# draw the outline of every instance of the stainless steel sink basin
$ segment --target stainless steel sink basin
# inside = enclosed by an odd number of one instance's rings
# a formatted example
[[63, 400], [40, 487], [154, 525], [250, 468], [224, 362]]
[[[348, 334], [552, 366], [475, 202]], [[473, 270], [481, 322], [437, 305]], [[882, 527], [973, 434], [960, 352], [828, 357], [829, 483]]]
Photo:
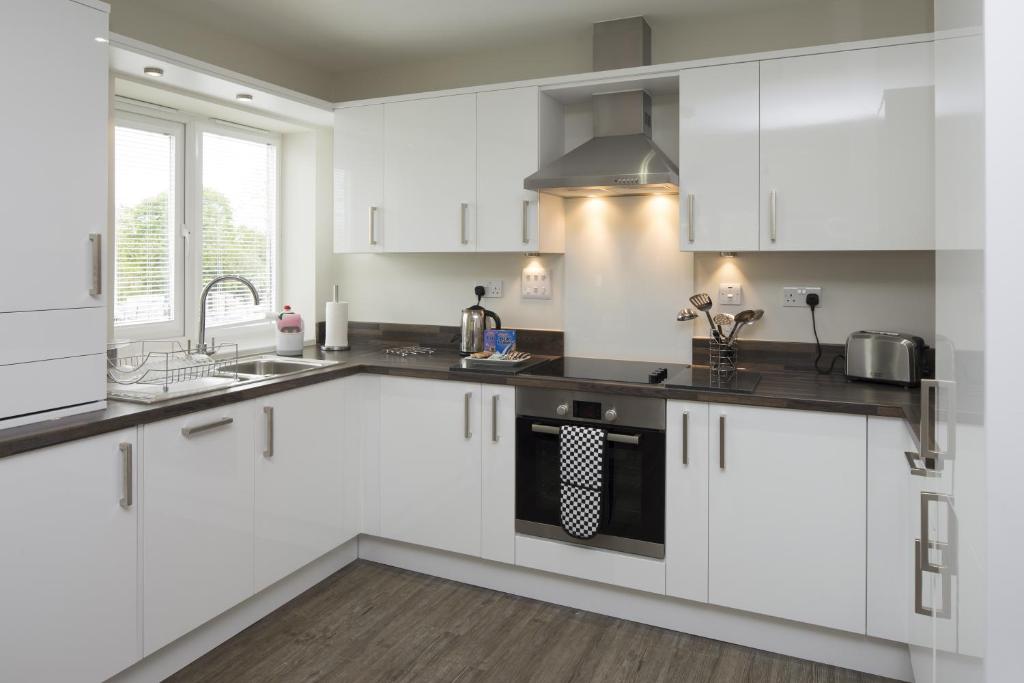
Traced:
[[275, 356], [263, 356], [258, 358], [243, 359], [238, 362], [220, 367], [219, 372], [226, 374], [237, 374], [240, 379], [247, 379], [266, 378], [302, 372], [338, 364], [337, 361], [318, 360], [297, 358], [293, 359], [288, 359]]

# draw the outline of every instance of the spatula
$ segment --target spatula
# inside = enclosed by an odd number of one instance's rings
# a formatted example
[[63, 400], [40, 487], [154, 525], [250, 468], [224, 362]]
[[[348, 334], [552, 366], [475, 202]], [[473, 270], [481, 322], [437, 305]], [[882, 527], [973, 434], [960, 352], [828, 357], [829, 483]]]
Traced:
[[699, 293], [690, 297], [689, 300], [694, 307], [699, 311], [704, 312], [708, 320], [712, 333], [717, 339], [721, 338], [710, 313], [713, 304], [710, 295], [706, 293]]

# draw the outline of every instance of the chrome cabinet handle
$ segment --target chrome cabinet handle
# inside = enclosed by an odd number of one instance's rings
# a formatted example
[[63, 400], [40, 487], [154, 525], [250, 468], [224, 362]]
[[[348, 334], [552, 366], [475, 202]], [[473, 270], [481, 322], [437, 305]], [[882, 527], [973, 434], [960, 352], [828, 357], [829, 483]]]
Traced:
[[466, 392], [464, 396], [464, 438], [468, 440], [472, 437], [470, 426], [470, 414], [471, 412], [470, 403], [473, 392]]
[[[921, 384], [921, 408], [920, 439], [923, 458], [937, 461], [934, 469], [941, 470], [941, 461], [954, 459], [956, 449], [956, 414], [954, 382], [929, 379], [922, 379]], [[941, 385], [946, 385], [948, 390], [941, 393], [947, 396], [947, 418], [946, 422], [947, 428], [945, 449], [940, 448], [937, 439], [938, 406]]]
[[192, 427], [186, 427], [181, 430], [182, 435], [186, 438], [190, 438], [201, 433], [229, 425], [233, 423], [233, 418], [229, 417], [225, 417], [215, 421]]
[[370, 205], [368, 213], [368, 220], [369, 238], [368, 236], [369, 245], [376, 246], [377, 242], [375, 235], [375, 218], [377, 207], [372, 205]]
[[951, 578], [948, 572], [943, 572], [940, 577], [942, 593], [942, 607], [938, 609], [925, 607], [923, 603], [923, 576], [924, 572], [921, 562], [922, 544], [921, 540], [915, 539], [915, 547], [914, 551], [915, 561], [915, 578], [914, 582], [915, 588], [914, 608], [916, 613], [928, 617], [934, 617], [949, 619], [951, 615]]
[[271, 406], [264, 406], [263, 410], [266, 422], [266, 447], [262, 455], [267, 458], [273, 457], [274, 453], [274, 408]]
[[[949, 516], [950, 526], [946, 543], [932, 541], [929, 537], [929, 504], [933, 502], [938, 503], [943, 502], [952, 507], [952, 496], [933, 492], [922, 492], [920, 496], [920, 512], [921, 526], [919, 556], [921, 570], [934, 573], [955, 572], [955, 550], [956, 526], [954, 516]], [[932, 563], [930, 559], [930, 552], [934, 548], [942, 551], [943, 564]], [[947, 563], [947, 553], [951, 554]]]
[[726, 431], [726, 415], [720, 415], [719, 436], [719, 463], [720, 469], [724, 470], [726, 465], [726, 439], [725, 435]]
[[777, 230], [778, 226], [777, 221], [777, 190], [770, 190], [770, 217], [769, 222], [770, 234], [769, 234], [771, 242], [776, 242], [777, 238]]
[[122, 459], [122, 495], [119, 503], [122, 508], [127, 509], [131, 508], [133, 504], [133, 447], [131, 443], [127, 442], [123, 442], [119, 444], [119, 449]]
[[529, 220], [529, 212], [530, 200], [522, 200], [522, 242], [524, 245], [529, 244], [529, 232], [528, 228]]
[[467, 215], [468, 203], [460, 203], [460, 236], [461, 244], [465, 245], [469, 243], [467, 237]]
[[909, 466], [911, 475], [915, 476], [930, 477], [940, 477], [941, 473], [928, 469], [923, 462], [919, 462], [920, 454], [906, 450], [905, 457]]
[[[632, 445], [638, 445], [640, 441], [640, 435], [621, 434], [608, 432], [605, 438], [610, 442]], [[559, 427], [534, 423], [531, 426], [531, 431], [537, 433], [556, 435], [560, 435], [560, 431]]]
[[688, 241], [692, 244], [695, 240], [695, 225], [694, 221], [695, 213], [695, 194], [688, 194], [687, 197], [688, 233]]
[[688, 425], [689, 415], [688, 411], [683, 411], [682, 416], [682, 465], [688, 465]]
[[89, 291], [90, 296], [100, 296], [102, 293], [102, 235], [99, 233], [91, 233], [89, 236], [92, 258], [92, 264], [91, 283]]
[[492, 395], [492, 443], [499, 443], [498, 422], [498, 418], [499, 394]]

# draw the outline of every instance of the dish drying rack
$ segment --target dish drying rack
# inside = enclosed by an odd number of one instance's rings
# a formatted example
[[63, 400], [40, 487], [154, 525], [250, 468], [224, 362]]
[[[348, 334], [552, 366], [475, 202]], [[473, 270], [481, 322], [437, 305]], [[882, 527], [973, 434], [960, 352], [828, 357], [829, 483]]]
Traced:
[[[238, 364], [238, 344], [226, 343], [213, 345], [210, 353], [200, 353], [184, 347], [180, 342], [172, 340], [147, 340], [109, 344], [107, 354], [107, 375], [109, 381], [121, 387], [129, 387], [134, 385], [161, 386], [164, 393], [170, 392], [171, 386], [212, 377], [237, 380], [237, 371], [228, 371], [224, 368]], [[118, 393], [131, 394], [130, 390], [118, 388]], [[141, 393], [150, 394], [150, 390]]]

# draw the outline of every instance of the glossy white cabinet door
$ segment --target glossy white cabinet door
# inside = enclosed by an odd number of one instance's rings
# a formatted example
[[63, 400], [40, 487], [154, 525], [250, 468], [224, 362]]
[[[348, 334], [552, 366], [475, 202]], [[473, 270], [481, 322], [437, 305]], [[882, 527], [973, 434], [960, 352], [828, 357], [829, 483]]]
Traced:
[[384, 204], [384, 105], [369, 105], [335, 110], [334, 135], [334, 253], [374, 252], [383, 250], [386, 211]]
[[711, 455], [709, 485], [709, 603], [857, 633], [865, 632], [866, 417], [825, 413], [711, 404], [710, 409]]
[[477, 556], [481, 555], [481, 385], [458, 382], [391, 377], [381, 377], [380, 487], [381, 535], [387, 538]]
[[346, 447], [342, 411], [345, 405], [346, 379], [340, 379], [271, 395], [258, 402], [255, 459], [255, 588], [258, 592], [354, 537], [358, 532], [359, 498], [359, 463]]
[[[0, 81], [3, 85], [5, 104], [0, 110], [0, 129], [7, 131], [0, 163], [0, 220], [4, 237], [0, 255], [0, 312], [105, 306], [106, 291], [90, 294], [95, 272], [92, 233], [101, 236], [98, 249], [107, 249], [102, 241], [107, 226], [108, 45], [94, 40], [107, 35], [108, 13], [68, 0], [5, 0], [0, 28]], [[101, 351], [106, 338], [88, 340]]]
[[666, 419], [666, 509], [665, 550], [666, 594], [702, 602], [708, 601], [708, 504], [709, 404], [677, 401], [668, 401]]
[[[143, 468], [144, 522], [143, 545], [144, 649], [146, 656], [254, 594], [253, 553], [253, 461], [256, 402], [244, 402], [147, 425], [143, 429]], [[182, 430], [196, 430], [188, 437]]]
[[[131, 449], [132, 468], [127, 481], [121, 444], [135, 447], [135, 429], [131, 429], [0, 459], [0, 613], [0, 681], [103, 681], [141, 658], [140, 634], [137, 623], [138, 587], [137, 543], [138, 539], [137, 453]], [[125, 501], [126, 481], [131, 485], [132, 502]]]
[[743, 63], [685, 70], [680, 73], [679, 157], [680, 193], [680, 250], [685, 251], [758, 251], [759, 116], [758, 63]]
[[760, 199], [760, 249], [767, 250], [889, 250], [934, 248], [933, 221], [934, 130], [932, 57], [930, 42], [764, 61], [760, 63], [761, 176]]
[[482, 551], [482, 558], [511, 563], [515, 562], [515, 455], [516, 426], [515, 415], [515, 388], [492, 385], [482, 385], [483, 404], [482, 419], [483, 424], [482, 445]]
[[534, 86], [477, 93], [477, 250], [489, 252], [564, 252], [564, 217], [561, 198], [525, 190], [522, 181], [541, 166], [564, 153], [564, 118], [561, 106]]
[[392, 252], [442, 252], [475, 251], [476, 244], [476, 94], [463, 94], [384, 104], [385, 135], [384, 146], [386, 221], [385, 248]]

